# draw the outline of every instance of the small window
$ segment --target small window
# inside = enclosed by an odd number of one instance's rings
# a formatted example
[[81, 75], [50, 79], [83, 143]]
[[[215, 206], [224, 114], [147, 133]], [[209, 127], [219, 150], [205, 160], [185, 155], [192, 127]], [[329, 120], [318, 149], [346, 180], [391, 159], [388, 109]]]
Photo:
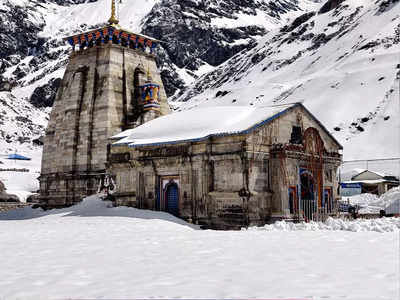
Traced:
[[290, 143], [293, 144], [302, 144], [303, 140], [302, 131], [301, 127], [297, 126], [293, 126], [292, 129], [291, 138]]

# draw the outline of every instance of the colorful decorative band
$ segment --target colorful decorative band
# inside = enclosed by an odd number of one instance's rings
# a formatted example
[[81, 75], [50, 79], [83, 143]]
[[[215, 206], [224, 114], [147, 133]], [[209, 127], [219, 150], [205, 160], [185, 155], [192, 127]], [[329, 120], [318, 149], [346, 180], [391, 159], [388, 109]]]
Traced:
[[134, 48], [138, 48], [139, 44], [144, 48], [149, 47], [151, 54], [157, 46], [157, 42], [150, 39], [121, 30], [111, 27], [106, 27], [91, 32], [73, 36], [67, 39], [67, 40], [72, 47], [79, 45], [80, 47], [84, 47], [86, 42], [86, 44], [92, 41], [99, 40], [103, 43], [107, 42], [106, 38], [108, 37], [108, 40], [113, 40], [115, 37], [117, 44], [121, 43], [121, 38], [128, 42], [132, 43]]
[[147, 103], [142, 106], [146, 108], [147, 107], [160, 107], [160, 104], [157, 102], [149, 102], [151, 103]]
[[158, 104], [153, 103], [151, 104], [147, 104], [143, 106], [143, 108], [145, 111], [148, 110], [158, 110], [160, 109], [160, 105]]
[[143, 89], [146, 88], [150, 87], [154, 88], [158, 88], [161, 86], [155, 83], [147, 83], [145, 84], [140, 86], [139, 88]]

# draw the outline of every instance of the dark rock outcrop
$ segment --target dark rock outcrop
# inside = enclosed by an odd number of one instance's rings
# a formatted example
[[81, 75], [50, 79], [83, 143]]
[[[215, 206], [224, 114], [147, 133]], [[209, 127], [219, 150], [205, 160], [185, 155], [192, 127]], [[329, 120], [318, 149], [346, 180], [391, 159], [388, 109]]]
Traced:
[[281, 32], [290, 32], [297, 28], [306, 22], [314, 16], [317, 14], [314, 12], [308, 12], [298, 17], [294, 20], [290, 26], [284, 26], [281, 30]]
[[0, 75], [0, 92], [5, 92], [3, 91], [10, 92], [11, 92], [12, 88], [16, 86], [16, 82], [11, 80], [7, 80]]
[[382, 2], [381, 3], [379, 8], [379, 12], [382, 13], [389, 10], [391, 8], [396, 4], [400, 3], [400, 0], [385, 0]]
[[223, 26], [212, 25], [212, 19], [237, 19], [236, 13], [246, 14], [255, 17], [260, 10], [275, 18], [280, 19], [280, 15], [289, 11], [298, 10], [297, 1], [280, 0], [276, 1], [262, 2], [235, 0], [214, 0], [204, 1], [182, 0], [161, 0], [152, 10], [145, 20], [143, 27], [143, 33], [161, 40], [162, 52], [166, 52], [159, 60], [162, 75], [168, 96], [173, 95], [177, 89], [183, 89], [183, 83], [174, 69], [173, 65], [191, 72], [195, 72], [205, 63], [216, 67], [243, 50], [253, 48], [256, 38], [266, 34], [266, 30], [262, 26], [250, 25], [227, 28]]
[[323, 14], [328, 12], [336, 8], [342, 3], [346, 0], [328, 0], [321, 8], [319, 11], [319, 14]]
[[[99, 0], [47, 0], [47, 2], [50, 2], [55, 3], [59, 5], [65, 6], [69, 6], [75, 4], [80, 4], [88, 2], [89, 3], [93, 2], [97, 2]], [[44, 2], [46, 1], [42, 0], [40, 1]]]
[[[32, 49], [40, 49], [43, 43], [43, 39], [39, 39], [38, 35], [45, 25], [43, 17], [38, 13], [37, 8], [33, 5], [23, 6], [13, 5], [9, 2], [5, 2], [4, 5], [8, 6], [8, 10], [2, 10], [0, 14], [0, 59], [7, 58], [12, 55], [26, 56]], [[33, 19], [42, 21], [33, 23]]]
[[0, 193], [4, 192], [6, 189], [4, 184], [1, 180], [0, 182]]
[[50, 107], [53, 105], [56, 95], [57, 91], [61, 84], [61, 79], [59, 78], [54, 79], [53, 77], [46, 85], [42, 86], [36, 88], [31, 96], [30, 100], [29, 100], [31, 104], [32, 104], [36, 107]]

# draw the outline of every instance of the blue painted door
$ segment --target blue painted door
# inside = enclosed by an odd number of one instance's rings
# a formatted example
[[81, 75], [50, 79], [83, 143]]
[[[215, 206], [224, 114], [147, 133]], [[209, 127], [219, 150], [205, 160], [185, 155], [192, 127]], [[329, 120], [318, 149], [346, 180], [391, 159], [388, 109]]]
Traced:
[[179, 214], [179, 205], [178, 207], [179, 199], [179, 191], [178, 187], [176, 183], [175, 183], [168, 185], [166, 192], [167, 212], [176, 216], [180, 215]]

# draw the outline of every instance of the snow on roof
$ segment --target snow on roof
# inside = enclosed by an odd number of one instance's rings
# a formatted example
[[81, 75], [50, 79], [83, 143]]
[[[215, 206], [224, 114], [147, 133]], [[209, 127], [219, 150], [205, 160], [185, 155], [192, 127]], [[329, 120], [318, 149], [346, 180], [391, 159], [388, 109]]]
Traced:
[[292, 104], [260, 107], [242, 106], [222, 106], [198, 108], [172, 114], [155, 119], [136, 128], [127, 130], [111, 138], [114, 139], [121, 139], [113, 145], [127, 144], [131, 147], [135, 147], [147, 145], [174, 144], [172, 143], [200, 141], [204, 140], [212, 136], [217, 136], [248, 133], [260, 126], [271, 121], [288, 110], [300, 104]]
[[341, 183], [357, 183], [368, 184], [366, 185], [371, 184], [376, 184], [390, 182], [390, 180], [382, 179], [377, 179], [371, 180], [372, 179], [368, 180], [359, 180], [345, 181]]
[[364, 169], [360, 169], [360, 172], [359, 173], [354, 175], [352, 178], [355, 178], [360, 175], [364, 173], [369, 172], [377, 175], [378, 176], [384, 178], [382, 177], [388, 176], [388, 175], [382, 172], [380, 172]]

